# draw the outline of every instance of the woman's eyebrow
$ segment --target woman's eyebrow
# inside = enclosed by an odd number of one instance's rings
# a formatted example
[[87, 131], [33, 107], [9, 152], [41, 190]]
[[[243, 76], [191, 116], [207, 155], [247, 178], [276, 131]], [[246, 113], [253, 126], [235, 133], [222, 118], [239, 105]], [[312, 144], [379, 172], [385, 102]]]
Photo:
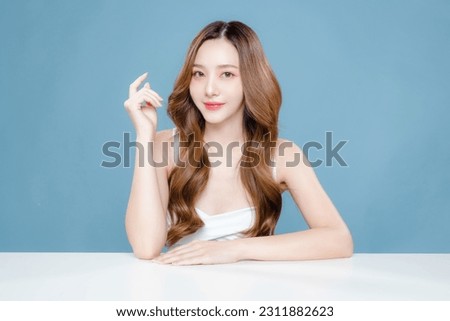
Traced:
[[[218, 65], [217, 68], [234, 68], [239, 69], [239, 67], [231, 64], [220, 64], [222, 65]], [[200, 64], [194, 64], [193, 67], [204, 68], [206, 67]]]

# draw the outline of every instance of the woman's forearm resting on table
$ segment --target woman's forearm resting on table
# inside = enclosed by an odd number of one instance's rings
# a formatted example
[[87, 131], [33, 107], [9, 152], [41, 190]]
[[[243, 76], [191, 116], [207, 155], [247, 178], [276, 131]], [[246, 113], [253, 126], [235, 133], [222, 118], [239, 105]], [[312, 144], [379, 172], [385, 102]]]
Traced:
[[[136, 257], [143, 259], [149, 259], [158, 256], [165, 243], [166, 237], [166, 226], [164, 209], [161, 203], [160, 191], [157, 182], [157, 175], [155, 167], [150, 166], [147, 160], [149, 156], [146, 144], [142, 143], [144, 147], [142, 151], [136, 150], [136, 159], [133, 180], [126, 215], [126, 229], [128, 238]], [[144, 155], [144, 163], [139, 164], [140, 157]], [[140, 155], [141, 151], [143, 155]]]
[[308, 260], [317, 259], [346, 258], [351, 257], [353, 253], [353, 243], [351, 235], [347, 229], [325, 228], [315, 228], [304, 231], [262, 237], [246, 238], [230, 241], [234, 242], [233, 246], [237, 253], [239, 260]]
[[253, 260], [276, 261], [326, 259], [351, 257], [353, 251], [353, 243], [350, 233], [345, 228], [338, 228], [322, 227], [294, 233], [261, 237], [246, 238], [227, 241], [202, 241], [198, 240], [173, 248], [157, 257], [152, 260], [156, 263], [182, 265], [232, 263], [243, 260]]

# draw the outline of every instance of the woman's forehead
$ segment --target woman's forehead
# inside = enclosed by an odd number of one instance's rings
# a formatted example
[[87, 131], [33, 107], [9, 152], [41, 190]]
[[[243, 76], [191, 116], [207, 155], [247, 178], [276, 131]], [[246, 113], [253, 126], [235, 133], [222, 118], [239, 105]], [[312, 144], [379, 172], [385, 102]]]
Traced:
[[227, 39], [222, 38], [220, 39], [208, 40], [204, 42], [198, 51], [195, 60], [194, 64], [206, 68], [215, 68], [219, 66], [233, 65], [239, 67], [239, 56], [237, 51], [235, 47]]

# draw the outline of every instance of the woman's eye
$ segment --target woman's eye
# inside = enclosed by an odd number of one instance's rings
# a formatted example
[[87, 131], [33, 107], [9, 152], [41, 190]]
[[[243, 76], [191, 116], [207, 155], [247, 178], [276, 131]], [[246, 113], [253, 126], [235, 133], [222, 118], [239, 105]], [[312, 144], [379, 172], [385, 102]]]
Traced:
[[195, 77], [200, 77], [204, 75], [201, 71], [195, 71], [191, 74]]
[[230, 77], [235, 76], [230, 72], [224, 72], [223, 75], [225, 78], [232, 78]]

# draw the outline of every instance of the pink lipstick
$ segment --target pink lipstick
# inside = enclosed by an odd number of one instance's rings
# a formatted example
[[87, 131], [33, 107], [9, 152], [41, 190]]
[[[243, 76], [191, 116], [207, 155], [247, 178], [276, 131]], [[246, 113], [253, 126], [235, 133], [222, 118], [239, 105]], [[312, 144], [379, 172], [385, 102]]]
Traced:
[[225, 103], [215, 102], [205, 102], [204, 104], [207, 110], [214, 111], [220, 109], [224, 104]]

